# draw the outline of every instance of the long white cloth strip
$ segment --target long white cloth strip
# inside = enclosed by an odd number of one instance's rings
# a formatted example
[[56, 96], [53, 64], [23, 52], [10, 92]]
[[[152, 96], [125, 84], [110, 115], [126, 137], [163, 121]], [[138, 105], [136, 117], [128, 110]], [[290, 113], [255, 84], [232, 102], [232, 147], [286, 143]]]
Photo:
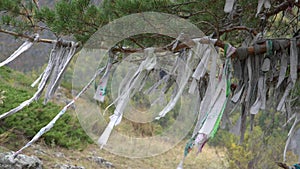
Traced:
[[[60, 83], [62, 76], [66, 69], [73, 57], [75, 53], [77, 44], [75, 42], [71, 42], [70, 41], [71, 45], [70, 47], [67, 47], [68, 49], [63, 52], [62, 53], [61, 55], [57, 55], [56, 59], [60, 59], [63, 60], [59, 63], [56, 63], [59, 65], [55, 65], [58, 70], [57, 74], [54, 76], [51, 75], [51, 82], [48, 87], [48, 90], [46, 91], [44, 103], [47, 103], [49, 99], [51, 99], [53, 96]], [[65, 48], [66, 47], [61, 46], [63, 48]]]
[[34, 95], [34, 96], [27, 100], [21, 103], [18, 107], [14, 108], [9, 111], [5, 113], [0, 115], [0, 120], [5, 118], [16, 113], [17, 112], [21, 110], [25, 107], [32, 103], [35, 99], [36, 95]]
[[[212, 62], [211, 66], [209, 84], [207, 87], [206, 92], [201, 104], [198, 116], [198, 120], [195, 128], [194, 129], [193, 135], [191, 140], [192, 142], [187, 143], [185, 150], [183, 159], [177, 167], [179, 169], [183, 169], [183, 162], [190, 148], [191, 148], [195, 145], [199, 145], [199, 151], [200, 151], [209, 138], [214, 135], [218, 127], [226, 105], [228, 98], [229, 91], [228, 85], [230, 85], [228, 80], [230, 77], [229, 66], [231, 60], [226, 60], [224, 67], [221, 69], [220, 66], [217, 66], [217, 59], [211, 58]], [[233, 52], [229, 52], [232, 45], [227, 45], [226, 55], [227, 59], [229, 59]], [[216, 83], [216, 77], [217, 69], [222, 70], [220, 76], [218, 76], [222, 79], [218, 79], [218, 83]], [[217, 57], [219, 56], [215, 51], [210, 57]]]
[[208, 106], [210, 103], [212, 95], [211, 94], [211, 90], [212, 86], [209, 85], [206, 90], [206, 92], [200, 104], [198, 115], [197, 122], [193, 132], [193, 136], [191, 137], [193, 137], [198, 134], [198, 132], [201, 128], [204, 122], [205, 116], [207, 116], [207, 114], [206, 114], [208, 111]]
[[248, 102], [250, 101], [251, 95], [252, 84], [251, 83], [253, 78], [252, 76], [251, 59], [249, 56], [246, 60], [247, 67], [248, 71], [248, 76], [249, 78], [247, 83], [248, 83], [247, 93], [246, 96], [245, 101]]
[[204, 76], [207, 70], [208, 62], [209, 64], [209, 59], [211, 54], [211, 50], [206, 43], [204, 46], [203, 44], [203, 47], [204, 49], [200, 51], [199, 55], [202, 56], [201, 60], [198, 65], [195, 71], [192, 76], [194, 78], [198, 80]]
[[[56, 57], [57, 49], [57, 43], [55, 43], [53, 49], [51, 51], [49, 59], [48, 64], [43, 73], [42, 72], [42, 77], [38, 86], [38, 89], [40, 89], [44, 90], [49, 79], [54, 66], [54, 62]], [[37, 96], [36, 101], [41, 96], [41, 92], [38, 97]]]
[[[195, 136], [199, 131], [203, 125], [205, 117], [206, 115], [207, 117], [207, 113], [209, 110], [209, 106], [215, 93], [216, 88], [217, 88], [215, 84], [216, 80], [216, 74], [212, 74], [212, 72], [217, 72], [216, 70], [218, 66], [217, 65], [217, 57], [219, 57], [218, 53], [212, 49], [208, 47], [207, 51], [209, 51], [209, 55], [205, 56], [208, 58], [201, 58], [207, 60], [207, 62], [210, 61], [212, 62], [211, 65], [210, 69], [209, 82], [204, 96], [203, 99], [200, 104], [199, 112], [197, 121], [196, 125], [194, 129], [193, 136]], [[203, 68], [201, 69], [206, 69], [203, 65]], [[202, 61], [203, 60], [199, 61], [202, 62]], [[196, 69], [195, 73], [197, 71]], [[199, 62], [199, 64], [198, 67], [200, 64]]]
[[[179, 73], [177, 77], [180, 77], [180, 81], [177, 81], [178, 87], [179, 88], [176, 94], [172, 97], [168, 103], [155, 119], [158, 120], [163, 117], [170, 111], [174, 108], [177, 102], [181, 96], [188, 81], [189, 77], [190, 77], [192, 72], [191, 71], [189, 66], [190, 64], [190, 60], [192, 56], [192, 52], [190, 49], [189, 52], [188, 51], [187, 56], [182, 56], [187, 58], [186, 61], [186, 63], [184, 63], [184, 59], [181, 60], [183, 61], [179, 61], [179, 66], [177, 67], [181, 67], [182, 71], [179, 71]], [[186, 52], [185, 53], [186, 55]]]
[[286, 153], [289, 145], [291, 141], [292, 137], [295, 133], [296, 128], [299, 123], [300, 123], [299, 115], [297, 112], [295, 119], [295, 120], [288, 134], [288, 140], [287, 138], [286, 143], [283, 154], [283, 161], [286, 161]]
[[297, 40], [296, 38], [292, 38], [290, 42], [290, 74], [291, 80], [295, 85], [297, 78], [298, 62], [298, 53], [297, 44]]
[[0, 120], [16, 113], [21, 110], [25, 107], [29, 105], [34, 101], [38, 99], [41, 95], [45, 87], [47, 81], [50, 75], [53, 65], [54, 64], [52, 64], [55, 53], [55, 45], [54, 47], [51, 51], [51, 53], [49, 59], [48, 64], [44, 72], [40, 83], [39, 84], [38, 89], [34, 95], [29, 99], [21, 103], [18, 107], [14, 108], [9, 111], [5, 113], [0, 115]]
[[[210, 135], [210, 134], [213, 130], [216, 122], [219, 116], [220, 111], [221, 113], [227, 100], [226, 92], [227, 86], [227, 76], [228, 76], [226, 71], [221, 75], [221, 79], [218, 83], [214, 82], [216, 81], [216, 76], [217, 68], [219, 68], [219, 66], [217, 66], [217, 62], [216, 58], [220, 56], [215, 52], [211, 55], [212, 59], [212, 62], [210, 74], [210, 79], [209, 86], [207, 87], [205, 95], [201, 103], [198, 120], [196, 126], [194, 130], [193, 135], [194, 136], [198, 133], [204, 134], [208, 136]], [[236, 49], [230, 45], [229, 44], [226, 53], [226, 57], [228, 58], [233, 54]], [[227, 66], [226, 64], [225, 67]]]
[[250, 113], [255, 115], [256, 114], [257, 114], [260, 109], [264, 109], [265, 107], [265, 102], [264, 98], [265, 92], [262, 90], [264, 90], [265, 80], [265, 76], [264, 78], [263, 76], [259, 78], [257, 88], [258, 88], [257, 91], [257, 98], [253, 105], [250, 108]]
[[106, 70], [104, 74], [101, 78], [98, 86], [94, 96], [94, 99], [100, 101], [100, 102], [104, 102], [104, 99], [106, 95], [106, 89], [109, 77], [110, 71], [112, 67], [112, 63], [110, 58], [109, 58], [106, 68]]
[[39, 35], [37, 33], [34, 38], [34, 41], [32, 42], [28, 40], [23, 43], [12, 55], [2, 62], [0, 63], [0, 67], [1, 67], [9, 63], [14, 60], [19, 56], [26, 51], [31, 47], [33, 46], [34, 42], [35, 42], [39, 39]]
[[282, 49], [281, 48], [282, 52], [280, 66], [280, 71], [278, 81], [276, 87], [277, 88], [279, 87], [285, 78], [286, 74], [286, 72], [288, 65], [288, 56], [286, 51]]
[[148, 48], [144, 50], [144, 55], [146, 59], [141, 63], [138, 69], [131, 78], [125, 85], [121, 94], [114, 102], [117, 102], [116, 109], [114, 110], [114, 114], [110, 116], [110, 121], [104, 131], [101, 135], [98, 140], [98, 144], [101, 145], [101, 149], [104, 145], [106, 145], [114, 126], [118, 125], [121, 122], [123, 114], [124, 109], [125, 109], [130, 98], [130, 94], [132, 94], [133, 89], [135, 89], [141, 84], [137, 84], [137, 82], [140, 82], [139, 79], [146, 72], [152, 70], [155, 66], [157, 62], [157, 59], [155, 54], [154, 53], [154, 48]]
[[292, 89], [294, 84], [290, 81], [287, 87], [286, 88], [284, 93], [276, 109], [278, 111], [283, 111], [285, 110], [285, 106], [284, 105], [287, 98], [289, 94]]
[[197, 83], [198, 83], [196, 79], [193, 79], [192, 81], [188, 92], [191, 94], [194, 94], [197, 87]]
[[269, 0], [258, 0], [258, 3], [256, 16], [256, 18], [261, 11], [262, 10], [262, 6], [263, 6], [267, 9], [270, 9], [271, 8], [271, 4]]
[[241, 88], [237, 93], [232, 96], [231, 100], [233, 103], [237, 103], [241, 97], [245, 87], [244, 83]]
[[171, 79], [171, 75], [169, 75], [172, 74], [174, 74], [176, 69], [177, 69], [178, 59], [178, 57], [177, 57], [173, 64], [171, 72], [170, 71], [170, 74], [168, 74], [164, 76], [164, 77], [154, 84], [148, 89], [143, 93], [148, 95], [152, 93], [160, 86], [161, 86], [161, 85], [166, 83], [166, 86], [162, 89], [164, 90], [162, 90], [164, 94], [171, 86], [168, 86], [168, 81], [169, 83]]
[[31, 84], [31, 87], [34, 87], [39, 83], [43, 76], [44, 72], [42, 73], [41, 73], [37, 79]]
[[224, 12], [226, 13], [230, 13], [233, 9], [233, 5], [234, 7], [235, 0], [226, 0], [226, 1], [224, 8]]
[[94, 75], [85, 87], [75, 96], [73, 100], [69, 103], [53, 118], [47, 125], [40, 129], [40, 131], [24, 146], [13, 154], [13, 158], [14, 158], [19, 154], [25, 149], [30, 146], [40, 138], [40, 137], [51, 129], [59, 118], [60, 118], [73, 103], [88, 89], [95, 79], [105, 68], [104, 66], [103, 68], [99, 69]]
[[213, 130], [216, 122], [219, 117], [219, 114], [223, 108], [226, 101], [226, 88], [227, 86], [226, 77], [222, 78], [223, 79], [219, 82], [218, 87], [212, 100], [211, 99], [211, 103], [208, 108], [210, 112], [206, 118], [206, 119], [198, 133], [204, 134], [208, 136], [210, 135], [210, 134]]

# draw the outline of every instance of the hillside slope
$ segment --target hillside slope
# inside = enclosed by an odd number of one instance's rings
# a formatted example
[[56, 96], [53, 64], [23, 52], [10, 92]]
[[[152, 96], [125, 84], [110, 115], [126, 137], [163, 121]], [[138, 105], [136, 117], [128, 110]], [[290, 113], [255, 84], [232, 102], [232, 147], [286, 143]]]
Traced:
[[[175, 168], [182, 158], [183, 150], [186, 140], [183, 141], [171, 150], [158, 156], [142, 159], [131, 159], [115, 155], [100, 149], [97, 145], [93, 144], [84, 132], [75, 116], [74, 111], [70, 110], [58, 121], [54, 128], [47, 133], [35, 144], [23, 152], [28, 155], [34, 155], [40, 158], [44, 164], [44, 168], [56, 168], [58, 164], [69, 164], [88, 168], [106, 168], [107, 164], [106, 160], [111, 161], [116, 168], [127, 168], [164, 169]], [[0, 152], [7, 151], [15, 151], [26, 143], [43, 126], [47, 123], [59, 112], [63, 105], [58, 105], [55, 103], [51, 102], [44, 106], [40, 100], [14, 115], [0, 121]], [[28, 75], [18, 72], [3, 66], [0, 71], [0, 113], [3, 113], [14, 107], [19, 105], [23, 101], [31, 97], [34, 93], [35, 89], [29, 86], [35, 80]], [[204, 152], [197, 156], [193, 152], [186, 161], [185, 166], [190, 169], [207, 168], [211, 169], [216, 168], [226, 168], [226, 163], [223, 150], [218, 150], [208, 146], [204, 148]], [[105, 159], [102, 164], [92, 159], [101, 158]], [[70, 91], [65, 89], [60, 91], [60, 94], [68, 94]]]

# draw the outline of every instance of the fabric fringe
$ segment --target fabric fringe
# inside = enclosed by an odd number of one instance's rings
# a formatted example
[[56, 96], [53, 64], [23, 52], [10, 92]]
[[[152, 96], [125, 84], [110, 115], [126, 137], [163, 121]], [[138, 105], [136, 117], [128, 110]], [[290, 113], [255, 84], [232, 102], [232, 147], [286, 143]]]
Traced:
[[[31, 86], [35, 86], [39, 81], [38, 89], [36, 93], [29, 99], [21, 103], [18, 107], [14, 108], [9, 111], [5, 113], [0, 115], [0, 120], [9, 116], [21, 110], [25, 107], [29, 105], [34, 101], [38, 100], [42, 94], [43, 90], [45, 89], [46, 85], [49, 80], [51, 77], [51, 81], [49, 85], [48, 84], [48, 89], [45, 95], [45, 102], [47, 102], [53, 95], [57, 88], [59, 84], [59, 82], [71, 59], [75, 52], [77, 44], [73, 42], [71, 42], [71, 47], [69, 47], [68, 52], [62, 52], [63, 48], [62, 46], [57, 43], [55, 43], [53, 48], [51, 51], [49, 59], [48, 64], [44, 71], [39, 77]], [[54, 67], [58, 70], [57, 74], [53, 73], [53, 72]], [[60, 63], [61, 62], [55, 63], [59, 59], [64, 59], [64, 61]], [[62, 56], [62, 54], [64, 54], [67, 56]]]
[[139, 89], [140, 85], [138, 82], [142, 82], [140, 80], [146, 72], [150, 71], [154, 68], [157, 63], [156, 56], [154, 53], [154, 48], [148, 48], [144, 50], [144, 55], [146, 58], [140, 65], [137, 70], [130, 79], [130, 80], [125, 83], [124, 85], [120, 86], [118, 86], [123, 88], [122, 92], [120, 94], [114, 102], [115, 103], [117, 103], [116, 108], [114, 111], [114, 114], [110, 116], [110, 121], [106, 128], [99, 138], [98, 140], [98, 144], [102, 145], [100, 146], [102, 147], [107, 144], [107, 142], [110, 136], [114, 126], [118, 125], [121, 121], [124, 110], [125, 109], [130, 98], [130, 96], [134, 90], [135, 89]]
[[94, 98], [96, 100], [101, 101], [99, 102], [104, 102], [104, 99], [106, 95], [106, 89], [107, 85], [110, 72], [110, 71], [112, 67], [112, 63], [113, 59], [111, 58], [109, 58], [106, 68], [106, 70], [104, 74], [101, 78], [98, 86], [95, 93]]
[[42, 128], [40, 130], [27, 144], [13, 154], [13, 158], [16, 158], [18, 154], [19, 154], [25, 149], [32, 145], [35, 142], [44, 134], [50, 130], [55, 124], [58, 119], [63, 116], [67, 109], [73, 105], [78, 98], [87, 90], [94, 81], [97, 76], [105, 69], [103, 68], [102, 68], [97, 71], [88, 83], [74, 98], [74, 99], [63, 108], [48, 124]]
[[182, 160], [181, 160], [176, 169], [183, 169], [183, 165], [184, 161]]
[[59, 51], [56, 52], [55, 61], [52, 72], [51, 77], [47, 90], [45, 94], [44, 104], [45, 104], [52, 98], [60, 83], [61, 78], [75, 53], [77, 44], [74, 42], [70, 42], [70, 47], [64, 47], [60, 45], [57, 47], [59, 47]]
[[0, 67], [1, 67], [9, 63], [14, 60], [23, 53], [33, 46], [34, 42], [37, 42], [39, 38], [39, 36], [37, 33], [34, 37], [34, 38], [33, 42], [32, 42], [28, 40], [23, 43], [12, 55], [2, 62], [0, 63]]
[[[178, 90], [170, 100], [168, 103], [155, 119], [158, 120], [163, 117], [170, 111], [174, 108], [177, 102], [181, 96], [186, 85], [191, 74], [191, 72], [189, 66], [189, 60], [192, 56], [192, 52], [190, 50], [187, 54], [185, 51], [180, 54], [182, 55], [178, 56], [182, 58], [187, 57], [185, 62], [185, 59], [183, 59], [179, 62], [178, 63], [178, 68], [176, 69], [179, 69], [178, 76], [176, 77], [180, 77], [180, 79], [176, 79], [176, 83], [178, 84]], [[180, 70], [181, 69], [183, 70]]]

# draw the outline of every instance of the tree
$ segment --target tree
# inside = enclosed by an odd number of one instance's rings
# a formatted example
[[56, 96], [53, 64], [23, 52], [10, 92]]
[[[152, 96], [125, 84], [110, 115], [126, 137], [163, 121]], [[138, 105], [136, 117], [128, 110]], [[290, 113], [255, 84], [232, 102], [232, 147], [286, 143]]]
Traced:
[[[17, 37], [22, 37], [34, 41], [32, 34], [46, 30], [52, 31], [58, 38], [64, 36], [71, 36], [84, 45], [88, 40], [99, 28], [116, 19], [130, 14], [151, 11], [168, 13], [187, 20], [195, 25], [212, 38], [217, 39], [215, 46], [225, 49], [228, 41], [237, 48], [232, 57], [236, 84], [232, 85], [232, 90], [235, 95], [240, 91], [244, 93], [239, 99], [241, 103], [241, 110], [240, 143], [244, 142], [244, 134], [247, 128], [247, 116], [251, 124], [249, 128], [253, 129], [255, 112], [255, 105], [260, 104], [268, 98], [269, 102], [267, 104], [285, 112], [287, 121], [294, 115], [292, 107], [287, 98], [291, 90], [296, 84], [298, 68], [298, 51], [299, 17], [300, 2], [291, 0], [277, 0], [253, 2], [244, 0], [234, 1], [225, 1], [191, 1], [179, 0], [175, 2], [170, 0], [141, 1], [137, 0], [104, 0], [100, 6], [95, 6], [88, 0], [62, 0], [56, 3], [53, 7], [41, 6], [35, 1], [23, 1], [1, 0], [0, 9], [2, 17], [0, 31]], [[167, 37], [156, 34], [140, 34], [122, 40], [111, 49], [112, 52], [133, 53], [153, 46], [165, 50], [172, 50], [174, 38]], [[177, 52], [195, 45], [189, 37], [174, 47], [173, 51]], [[37, 42], [51, 43], [56, 40], [39, 38]], [[293, 56], [295, 60], [288, 59], [287, 55]], [[269, 86], [265, 88], [260, 88], [261, 84]], [[273, 95], [278, 99], [272, 100]], [[265, 69], [259, 72], [255, 70]], [[273, 103], [278, 102], [280, 106]]]

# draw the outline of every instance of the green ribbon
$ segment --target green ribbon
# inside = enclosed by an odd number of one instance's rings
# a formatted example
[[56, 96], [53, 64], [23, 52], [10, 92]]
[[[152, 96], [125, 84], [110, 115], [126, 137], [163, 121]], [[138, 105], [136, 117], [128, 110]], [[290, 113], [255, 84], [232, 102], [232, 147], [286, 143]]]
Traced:
[[224, 67], [222, 76], [226, 76], [226, 99], [224, 104], [223, 105], [221, 112], [220, 111], [219, 116], [216, 122], [212, 132], [211, 132], [210, 136], [212, 139], [215, 135], [219, 127], [220, 123], [221, 120], [226, 107], [226, 104], [228, 100], [228, 96], [230, 95], [230, 84], [231, 86], [230, 79], [230, 59], [231, 58], [227, 57], [227, 52], [229, 45], [227, 44], [225, 44], [224, 49], [224, 55], [226, 58], [225, 64]]

